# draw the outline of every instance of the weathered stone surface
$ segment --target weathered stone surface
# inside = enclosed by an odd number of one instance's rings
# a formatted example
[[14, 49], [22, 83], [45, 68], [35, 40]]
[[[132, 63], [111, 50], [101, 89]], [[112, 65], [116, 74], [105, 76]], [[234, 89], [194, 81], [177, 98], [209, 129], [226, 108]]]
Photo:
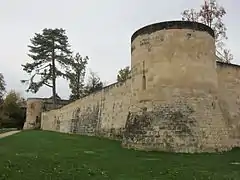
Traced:
[[41, 113], [41, 129], [70, 133], [74, 133], [93, 136], [101, 136], [121, 140], [123, 147], [147, 150], [151, 150], [181, 152], [209, 152], [224, 151], [240, 145], [240, 66], [221, 63], [216, 63], [215, 52], [215, 44], [212, 29], [201, 24], [188, 22], [186, 23], [177, 21], [151, 25], [143, 28], [133, 34], [131, 48], [131, 67], [132, 71], [131, 78], [122, 83], [116, 83], [88, 96], [55, 110], [53, 110]]
[[42, 101], [39, 99], [28, 99], [27, 102], [26, 117], [26, 121], [25, 121], [23, 129], [34, 129], [37, 125], [38, 127], [37, 122], [38, 124], [37, 120], [41, 118], [42, 106]]
[[[41, 113], [45, 111], [48, 111], [54, 108], [53, 107], [52, 99], [48, 98], [28, 98], [27, 100], [26, 121], [25, 121], [23, 129], [31, 129], [40, 128], [41, 124]], [[62, 100], [58, 99], [56, 104], [57, 108], [59, 108], [69, 103], [68, 100]]]
[[[99, 136], [103, 136], [116, 139], [122, 139], [122, 134], [127, 118], [128, 113], [128, 109], [130, 105], [131, 91], [131, 81], [129, 80], [123, 83], [118, 83], [104, 89], [98, 92], [76, 101], [59, 109], [46, 112], [42, 112], [42, 123], [41, 127], [46, 130], [56, 130], [61, 132], [83, 134], [81, 135]], [[59, 122], [59, 128], [57, 128], [57, 120], [61, 121]]]

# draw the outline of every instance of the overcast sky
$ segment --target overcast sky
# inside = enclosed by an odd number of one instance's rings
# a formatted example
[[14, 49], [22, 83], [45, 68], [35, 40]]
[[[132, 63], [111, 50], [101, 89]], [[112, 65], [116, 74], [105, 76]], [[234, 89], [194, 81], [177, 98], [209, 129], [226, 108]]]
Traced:
[[[44, 28], [64, 28], [69, 38], [69, 42], [75, 52], [79, 52], [83, 56], [89, 56], [90, 59], [88, 67], [99, 75], [104, 82], [111, 83], [115, 82], [118, 70], [130, 64], [130, 39], [134, 31], [148, 24], [168, 20], [177, 20], [181, 19], [180, 13], [185, 9], [190, 8], [198, 8], [205, 0], [174, 0], [170, 1], [162, 0], [20, 0], [0, 0], [0, 21], [1, 25], [0, 38], [0, 59], [1, 63], [0, 70], [4, 75], [7, 86], [7, 90], [14, 89], [21, 93], [26, 97], [46, 97], [51, 96], [51, 89], [43, 88], [36, 94], [25, 93], [26, 86], [21, 84], [20, 80], [29, 77], [21, 70], [21, 65], [29, 61], [27, 44], [28, 45], [35, 32], [40, 32]], [[227, 45], [232, 51], [234, 58], [234, 63], [240, 63], [240, 54], [239, 50], [240, 44], [240, 25], [239, 20], [240, 14], [239, 10], [240, 4], [240, 0], [219, 0], [218, 2], [225, 7], [227, 14], [224, 19], [224, 21], [228, 29], [227, 34], [229, 38]], [[67, 83], [62, 80], [58, 80], [58, 94], [63, 98], [68, 98], [70, 92]]]

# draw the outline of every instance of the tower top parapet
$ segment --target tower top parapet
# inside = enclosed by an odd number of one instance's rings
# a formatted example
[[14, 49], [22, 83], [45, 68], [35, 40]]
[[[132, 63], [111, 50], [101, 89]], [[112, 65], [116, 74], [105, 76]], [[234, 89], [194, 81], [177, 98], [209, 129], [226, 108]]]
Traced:
[[166, 22], [162, 22], [148, 25], [141, 28], [134, 33], [131, 38], [131, 43], [137, 36], [146, 34], [150, 34], [156, 31], [167, 29], [190, 29], [200, 31], [205, 31], [209, 34], [214, 38], [214, 33], [213, 29], [206, 25], [201, 23], [190, 21], [164, 21]]

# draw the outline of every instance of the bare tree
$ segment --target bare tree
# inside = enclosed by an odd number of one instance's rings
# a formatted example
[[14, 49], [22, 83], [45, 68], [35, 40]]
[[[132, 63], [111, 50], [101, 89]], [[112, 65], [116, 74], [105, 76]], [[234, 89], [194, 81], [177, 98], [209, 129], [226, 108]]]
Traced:
[[230, 52], [229, 50], [225, 49], [223, 51], [223, 58], [219, 57], [218, 56], [218, 61], [223, 62], [229, 63], [233, 60], [233, 56]]
[[103, 83], [98, 75], [94, 72], [90, 71], [90, 76], [89, 74], [87, 85], [85, 87], [85, 94], [87, 95], [91, 93], [95, 92], [102, 89], [103, 87]]
[[[223, 18], [226, 14], [226, 11], [223, 6], [219, 6], [216, 0], [212, 0], [208, 1], [205, 0], [205, 4], [201, 5], [199, 10], [192, 9], [188, 10], [184, 10], [181, 14], [182, 16], [182, 20], [187, 21], [193, 21], [202, 23], [207, 25], [213, 29], [215, 34], [216, 49], [216, 53], [217, 59], [221, 59], [221, 61], [228, 63], [233, 59], [233, 56], [228, 49], [224, 48], [226, 46], [225, 45], [224, 41], [228, 39], [226, 33], [227, 29], [224, 23], [223, 22]], [[226, 55], [227, 52], [227, 57]]]

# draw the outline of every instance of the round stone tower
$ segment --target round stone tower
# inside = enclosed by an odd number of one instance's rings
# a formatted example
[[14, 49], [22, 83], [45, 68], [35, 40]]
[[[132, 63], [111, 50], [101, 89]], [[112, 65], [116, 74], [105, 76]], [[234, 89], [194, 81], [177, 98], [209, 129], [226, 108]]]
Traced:
[[124, 146], [142, 149], [161, 150], [184, 152], [209, 151], [215, 151], [223, 146], [222, 141], [227, 135], [224, 130], [225, 126], [218, 102], [217, 92], [218, 86], [216, 67], [214, 31], [209, 27], [200, 23], [184, 21], [171, 21], [169, 22], [163, 22], [146, 26], [136, 31], [131, 38], [131, 56], [132, 78], [132, 96], [130, 112], [127, 120], [125, 133], [123, 143]]
[[24, 125], [24, 129], [32, 129], [36, 127], [39, 127], [40, 123], [41, 114], [42, 110], [43, 100], [39, 98], [28, 98], [27, 101], [26, 116], [26, 120]]

